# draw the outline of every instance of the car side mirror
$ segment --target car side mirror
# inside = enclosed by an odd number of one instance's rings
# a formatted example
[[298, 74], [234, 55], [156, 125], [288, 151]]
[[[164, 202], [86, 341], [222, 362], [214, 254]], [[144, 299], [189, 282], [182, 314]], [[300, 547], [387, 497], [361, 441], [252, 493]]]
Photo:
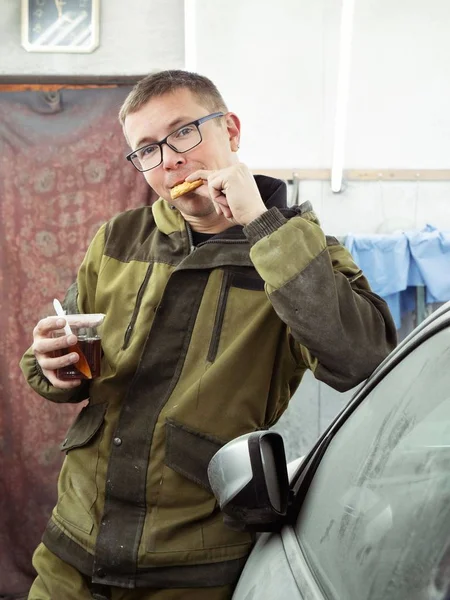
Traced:
[[233, 529], [252, 531], [273, 531], [278, 529], [287, 512], [290, 494], [286, 458], [283, 440], [279, 433], [267, 431], [258, 431], [243, 435], [229, 442], [214, 455], [208, 466], [208, 477], [213, 491], [224, 514], [224, 522]]

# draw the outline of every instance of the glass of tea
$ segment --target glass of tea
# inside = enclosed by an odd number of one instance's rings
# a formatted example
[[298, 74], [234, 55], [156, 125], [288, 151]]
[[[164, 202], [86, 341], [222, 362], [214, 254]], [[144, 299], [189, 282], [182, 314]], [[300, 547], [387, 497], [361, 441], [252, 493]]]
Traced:
[[[105, 314], [71, 314], [64, 316], [72, 331], [77, 337], [77, 344], [66, 348], [60, 349], [54, 352], [54, 356], [57, 357], [73, 352], [83, 355], [80, 360], [76, 363], [57, 369], [56, 374], [57, 378], [61, 380], [85, 379], [93, 379], [100, 376], [101, 370], [101, 358], [102, 354], [101, 343], [101, 325], [105, 317]], [[64, 329], [53, 331], [53, 336], [57, 337], [65, 335]]]

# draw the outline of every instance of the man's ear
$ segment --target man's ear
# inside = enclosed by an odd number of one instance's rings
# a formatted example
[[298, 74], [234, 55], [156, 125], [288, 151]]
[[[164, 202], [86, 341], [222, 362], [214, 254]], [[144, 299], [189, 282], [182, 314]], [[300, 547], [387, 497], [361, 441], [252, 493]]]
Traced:
[[236, 114], [230, 112], [226, 114], [226, 122], [227, 130], [230, 142], [231, 151], [235, 152], [239, 149], [240, 139], [240, 130], [241, 128], [240, 121]]

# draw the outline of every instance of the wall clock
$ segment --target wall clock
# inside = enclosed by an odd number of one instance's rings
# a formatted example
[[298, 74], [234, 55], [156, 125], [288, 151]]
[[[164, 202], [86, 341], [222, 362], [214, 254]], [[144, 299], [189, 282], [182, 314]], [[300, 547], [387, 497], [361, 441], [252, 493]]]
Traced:
[[99, 10], [100, 0], [22, 0], [22, 45], [28, 52], [59, 52], [88, 53], [93, 51], [99, 45]]

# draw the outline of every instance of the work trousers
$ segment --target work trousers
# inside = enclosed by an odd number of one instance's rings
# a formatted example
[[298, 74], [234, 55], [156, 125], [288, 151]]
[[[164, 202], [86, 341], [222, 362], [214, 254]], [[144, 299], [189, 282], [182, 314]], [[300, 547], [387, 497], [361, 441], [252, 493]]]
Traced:
[[60, 559], [49, 550], [44, 544], [40, 544], [33, 555], [33, 565], [38, 574], [29, 592], [28, 600], [229, 600], [232, 596], [234, 586], [228, 586], [201, 588], [170, 588], [166, 589], [138, 588], [132, 590], [110, 586], [103, 586], [90, 583], [89, 578], [83, 575], [73, 567]]

